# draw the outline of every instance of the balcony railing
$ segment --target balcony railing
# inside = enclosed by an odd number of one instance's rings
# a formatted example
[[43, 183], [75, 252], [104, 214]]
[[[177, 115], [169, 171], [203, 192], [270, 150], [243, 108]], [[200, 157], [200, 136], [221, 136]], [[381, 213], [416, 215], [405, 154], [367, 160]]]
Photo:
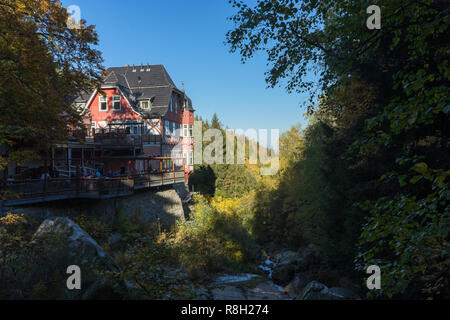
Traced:
[[142, 141], [141, 136], [132, 136], [124, 133], [112, 132], [107, 132], [103, 133], [94, 133], [94, 142], [100, 143], [104, 145], [113, 146], [138, 146], [142, 145]]
[[90, 135], [86, 135], [84, 131], [79, 130], [77, 131], [73, 131], [72, 135], [78, 139], [85, 142], [93, 142], [100, 143], [104, 145], [113, 146], [140, 146], [147, 143], [161, 143], [162, 139], [161, 135], [149, 135], [145, 134], [141, 135], [132, 135], [128, 132], [124, 130], [108, 131], [97, 131]]
[[142, 135], [141, 138], [143, 143], [161, 143], [162, 140], [161, 135]]
[[33, 179], [10, 181], [6, 184], [0, 185], [0, 191], [3, 196], [4, 204], [10, 206], [58, 200], [78, 198], [92, 198], [97, 199], [124, 196], [133, 194], [135, 190], [179, 183], [184, 183], [186, 178], [185, 173], [183, 169], [176, 169], [174, 165], [171, 170], [164, 170], [160, 172], [156, 172], [116, 177], [88, 178], [81, 177], [69, 178], [55, 178]]
[[193, 137], [187, 137], [170, 135], [166, 135], [164, 139], [164, 142], [168, 144], [180, 144], [178, 143], [187, 144], [193, 144]]

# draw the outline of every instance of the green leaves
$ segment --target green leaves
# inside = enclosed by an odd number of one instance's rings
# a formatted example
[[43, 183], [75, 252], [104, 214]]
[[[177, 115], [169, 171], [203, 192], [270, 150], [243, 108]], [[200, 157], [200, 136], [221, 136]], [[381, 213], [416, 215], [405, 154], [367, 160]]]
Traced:
[[[370, 33], [365, 26], [367, 1], [263, 1], [236, 13], [233, 19], [237, 26], [226, 35], [232, 51], [238, 51], [245, 60], [261, 49], [267, 52], [270, 67], [266, 80], [271, 87], [287, 79], [287, 91], [307, 91], [310, 95], [308, 114], [312, 118], [302, 155], [288, 160], [294, 164], [282, 172], [279, 185], [268, 200], [261, 194], [258, 216], [264, 223], [260, 230], [284, 240], [288, 237], [294, 243], [317, 241], [340, 256], [349, 252], [338, 235], [346, 233], [348, 239], [354, 239], [365, 215], [369, 218], [360, 233], [358, 270], [363, 271], [368, 264], [383, 265], [383, 295], [390, 297], [401, 294], [439, 296], [443, 287], [442, 270], [449, 265], [446, 259], [436, 258], [447, 244], [449, 184], [449, 93], [448, 85], [450, 78], [448, 40], [446, 36], [449, 32], [449, 4], [441, 1], [392, 0], [382, 3], [382, 29]], [[314, 66], [317, 72], [314, 81], [309, 80]], [[351, 205], [361, 201], [361, 208]]]
[[80, 125], [81, 117], [72, 105], [73, 98], [83, 91], [89, 92], [97, 84], [103, 70], [101, 53], [94, 48], [98, 41], [94, 28], [82, 23], [79, 29], [70, 29], [67, 25], [68, 14], [59, 1], [43, 0], [37, 1], [27, 0], [11, 1], [0, 1], [0, 29], [2, 33], [0, 44], [0, 105], [2, 109], [0, 116], [0, 143], [7, 143], [10, 147], [5, 157], [8, 162], [16, 162], [18, 157], [12, 152], [24, 150], [23, 145], [28, 144], [34, 147], [21, 154], [21, 162], [34, 160], [36, 155], [56, 140], [63, 140], [67, 138], [68, 132], [67, 128], [68, 122], [74, 126]]

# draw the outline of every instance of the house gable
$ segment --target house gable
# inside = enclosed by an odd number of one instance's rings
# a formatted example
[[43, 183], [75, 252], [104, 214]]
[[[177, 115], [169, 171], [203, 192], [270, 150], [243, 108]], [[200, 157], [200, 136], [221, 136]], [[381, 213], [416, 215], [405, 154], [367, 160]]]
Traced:
[[[100, 92], [96, 91], [91, 98], [86, 111], [88, 110], [92, 121], [99, 122], [97, 121], [108, 122], [122, 120], [122, 121], [129, 120], [142, 120], [141, 116], [136, 112], [132, 108], [126, 98], [118, 88], [103, 88], [102, 90], [106, 96], [107, 106], [107, 110], [100, 110]], [[113, 110], [113, 96], [120, 96], [120, 110]]]

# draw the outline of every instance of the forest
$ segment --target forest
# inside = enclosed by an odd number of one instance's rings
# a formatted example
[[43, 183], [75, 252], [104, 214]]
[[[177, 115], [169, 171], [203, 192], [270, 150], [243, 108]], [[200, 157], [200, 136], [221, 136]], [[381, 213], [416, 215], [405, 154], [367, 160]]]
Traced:
[[[203, 191], [218, 197], [232, 198], [239, 194], [252, 193], [251, 226], [252, 233], [258, 243], [298, 248], [311, 243], [318, 245], [328, 268], [362, 279], [368, 265], [380, 265], [383, 275], [382, 288], [375, 296], [405, 298], [434, 298], [448, 296], [449, 262], [449, 189], [450, 161], [448, 80], [449, 76], [448, 5], [445, 1], [389, 1], [382, 4], [382, 28], [368, 31], [365, 22], [367, 2], [329, 1], [260, 1], [253, 8], [242, 1], [232, 1], [238, 12], [231, 19], [237, 27], [226, 35], [232, 52], [238, 52], [244, 62], [263, 51], [267, 55], [270, 68], [266, 73], [268, 86], [286, 85], [287, 91], [309, 92], [311, 99], [308, 108], [309, 125], [305, 128], [294, 127], [282, 135], [280, 142], [281, 171], [275, 176], [258, 179], [237, 171], [246, 169], [218, 166], [196, 171], [199, 181], [211, 181], [202, 174], [216, 176], [215, 189], [209, 188]], [[317, 72], [318, 82], [308, 82], [307, 72]], [[218, 119], [213, 117], [211, 127], [218, 127]]]

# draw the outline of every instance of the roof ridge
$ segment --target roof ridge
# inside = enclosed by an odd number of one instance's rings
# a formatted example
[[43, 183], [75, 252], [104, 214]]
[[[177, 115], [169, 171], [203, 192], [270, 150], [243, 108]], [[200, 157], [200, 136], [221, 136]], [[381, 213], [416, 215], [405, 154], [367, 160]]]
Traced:
[[133, 92], [132, 88], [129, 84], [128, 80], [126, 76], [128, 72], [128, 67], [124, 75], [123, 76], [126, 82], [128, 87], [130, 90], [131, 94], [133, 94]]
[[175, 87], [176, 87], [173, 82], [173, 81], [168, 73], [166, 68], [161, 64], [160, 66], [162, 67], [164, 76], [166, 81], [170, 84], [171, 84]]
[[135, 88], [141, 89], [145, 89], [160, 88], [168, 88], [173, 86], [170, 84], [166, 85], [154, 86], [147, 86], [143, 87], [145, 86], [137, 87], [130, 87], [130, 89], [132, 88], [137, 89]]

